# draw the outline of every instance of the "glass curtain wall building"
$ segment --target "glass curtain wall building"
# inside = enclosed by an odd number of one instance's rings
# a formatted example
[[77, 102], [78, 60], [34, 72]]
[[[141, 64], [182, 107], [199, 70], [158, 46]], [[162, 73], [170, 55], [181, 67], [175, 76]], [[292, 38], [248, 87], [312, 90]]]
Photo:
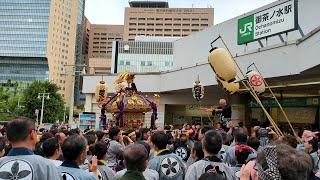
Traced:
[[15, 81], [22, 81], [24, 86], [34, 80], [47, 81], [49, 78], [49, 72], [48, 61], [46, 56], [50, 10], [50, 0], [0, 0], [0, 81], [1, 85], [5, 86], [8, 79]]
[[[75, 64], [81, 64], [82, 60], [82, 52], [83, 26], [84, 12], [85, 4], [85, 0], [78, 0], [78, 8], [77, 27], [76, 41], [75, 58]], [[76, 73], [75, 81], [74, 94], [74, 100], [76, 105], [79, 104], [83, 104], [86, 102], [84, 101], [80, 101], [80, 96], [81, 92], [80, 89], [82, 89], [81, 84], [81, 78], [80, 73]], [[82, 66], [81, 68], [77, 68], [80, 70], [82, 70]]]
[[113, 71], [115, 73], [120, 73], [126, 71], [141, 73], [148, 72], [159, 72], [164, 71], [171, 70], [173, 65], [173, 42], [149, 42], [129, 41], [117, 42], [113, 45], [116, 51], [112, 51], [115, 53], [113, 57], [114, 61], [113, 66], [114, 64]]

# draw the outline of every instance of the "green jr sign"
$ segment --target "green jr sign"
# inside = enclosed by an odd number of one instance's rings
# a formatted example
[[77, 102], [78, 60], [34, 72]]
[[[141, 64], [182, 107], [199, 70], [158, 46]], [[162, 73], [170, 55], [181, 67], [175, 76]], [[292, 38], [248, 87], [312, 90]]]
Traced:
[[254, 22], [254, 17], [253, 15], [240, 19], [238, 22], [238, 44], [242, 44], [246, 42], [249, 42], [254, 40], [254, 28], [253, 30]]

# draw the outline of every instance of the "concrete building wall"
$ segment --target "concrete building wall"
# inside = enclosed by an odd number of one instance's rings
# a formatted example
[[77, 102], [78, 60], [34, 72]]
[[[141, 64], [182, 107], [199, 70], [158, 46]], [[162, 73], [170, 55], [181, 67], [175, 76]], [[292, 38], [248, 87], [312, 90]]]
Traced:
[[111, 64], [112, 60], [110, 59], [93, 58], [91, 58], [90, 57], [88, 66], [89, 70], [88, 74], [110, 74], [111, 72]]
[[89, 50], [89, 42], [90, 34], [91, 24], [89, 20], [88, 21], [87, 17], [84, 17], [83, 24], [83, 33], [82, 40], [83, 38], [82, 47], [82, 54], [88, 54]]
[[213, 25], [214, 13], [213, 8], [145, 8], [127, 7], [125, 10], [124, 40], [125, 41], [133, 41], [137, 35], [154, 36], [181, 37], [187, 36], [193, 33], [209, 27]]
[[102, 25], [92, 24], [90, 29], [89, 48], [89, 53], [88, 51], [89, 58], [100, 58], [111, 59], [112, 53], [112, 42], [115, 41], [121, 41], [123, 38], [123, 25]]

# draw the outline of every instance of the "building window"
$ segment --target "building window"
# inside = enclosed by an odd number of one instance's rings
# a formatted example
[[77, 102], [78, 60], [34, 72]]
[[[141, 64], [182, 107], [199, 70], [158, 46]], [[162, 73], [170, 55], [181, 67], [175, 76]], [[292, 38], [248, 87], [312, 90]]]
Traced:
[[182, 31], [179, 29], [174, 29], [173, 31], [177, 32], [178, 31]]
[[190, 26], [190, 24], [183, 24], [183, 26]]
[[162, 22], [163, 18], [156, 18], [156, 20], [161, 20]]
[[172, 24], [165, 24], [165, 26], [172, 26]]
[[146, 24], [144, 23], [138, 23], [139, 26], [144, 26]]
[[166, 32], [173, 31], [170, 29], [165, 29]]
[[136, 23], [129, 23], [129, 25], [134, 26], [132, 25], [136, 25]]
[[182, 19], [180, 18], [174, 18], [175, 21], [180, 21]]
[[137, 29], [133, 28], [129, 28], [129, 31], [135, 31]]
[[120, 63], [120, 65], [124, 65], [124, 61], [120, 61], [119, 65]]
[[190, 18], [183, 18], [183, 21], [190, 21]]
[[208, 27], [208, 24], [201, 24], [201, 26]]
[[126, 65], [130, 65], [130, 61], [126, 61]]
[[141, 61], [141, 66], [145, 66], [146, 64], [146, 62], [145, 61]]
[[137, 20], [137, 18], [131, 18], [128, 20]]
[[199, 26], [199, 24], [192, 24], [192, 26]]
[[192, 19], [192, 21], [199, 21], [199, 19]]
[[138, 18], [138, 20], [145, 20], [145, 18]]
[[154, 26], [154, 24], [153, 23], [149, 23], [146, 25], [150, 26]]
[[154, 18], [147, 18], [147, 20], [154, 20]]
[[200, 20], [202, 21], [208, 21], [208, 19], [207, 18], [203, 18], [203, 19]]
[[161, 29], [156, 29], [156, 31], [164, 31]]
[[172, 66], [172, 63], [167, 61], [165, 62], [165, 66]]
[[173, 19], [171, 18], [165, 18], [165, 21], [171, 21]]
[[147, 64], [147, 66], [152, 66], [152, 61], [148, 61]]
[[181, 26], [181, 24], [175, 24], [172, 26]]

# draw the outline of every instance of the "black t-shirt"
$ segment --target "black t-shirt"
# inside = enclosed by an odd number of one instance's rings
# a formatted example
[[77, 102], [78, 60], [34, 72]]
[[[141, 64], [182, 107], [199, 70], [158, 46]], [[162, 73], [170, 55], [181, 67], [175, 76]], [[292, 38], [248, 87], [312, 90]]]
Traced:
[[215, 113], [217, 112], [213, 111], [212, 113], [213, 117], [214, 115], [219, 114], [225, 118], [231, 118], [231, 115], [232, 111], [230, 106], [227, 106], [223, 108], [220, 106], [216, 109], [222, 109], [222, 112]]

